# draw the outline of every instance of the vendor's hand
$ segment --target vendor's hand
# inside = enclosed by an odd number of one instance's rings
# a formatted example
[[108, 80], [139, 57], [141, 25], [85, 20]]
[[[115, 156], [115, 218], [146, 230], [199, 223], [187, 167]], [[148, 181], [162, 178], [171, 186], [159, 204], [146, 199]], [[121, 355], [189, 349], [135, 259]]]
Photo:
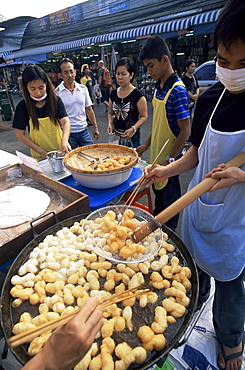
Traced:
[[37, 367], [28, 367], [25, 369], [30, 369], [39, 368], [43, 370], [49, 369], [58, 370], [68, 370], [73, 369], [78, 362], [84, 357], [90, 348], [94, 340], [95, 336], [102, 326], [102, 313], [98, 298], [92, 298], [86, 302], [79, 313], [65, 325], [55, 330], [39, 354], [34, 357], [26, 366], [30, 366], [31, 362], [38, 356], [42, 357], [35, 360], [40, 362], [43, 366]]
[[48, 152], [41, 148], [40, 149], [39, 153], [42, 158], [42, 159], [46, 159], [47, 158], [47, 154]]
[[143, 154], [148, 148], [149, 147], [145, 144], [141, 144], [143, 145], [138, 146], [136, 149], [137, 152], [140, 157], [142, 157]]
[[164, 181], [168, 179], [169, 177], [167, 167], [160, 165], [154, 165], [153, 169], [151, 170], [152, 165], [150, 165], [144, 168], [144, 176], [147, 180], [146, 181], [145, 186], [148, 187], [154, 183], [156, 183]]
[[245, 172], [239, 168], [237, 167], [231, 167], [225, 170], [221, 170], [224, 168], [225, 164], [220, 164], [204, 177], [208, 178], [206, 177], [210, 177], [221, 180], [217, 182], [209, 191], [211, 192], [220, 189], [232, 186], [240, 183], [244, 183], [245, 181]]
[[66, 138], [62, 138], [61, 143], [61, 150], [62, 154], [64, 154], [71, 151], [72, 150], [71, 146]]
[[96, 128], [94, 128], [93, 133], [93, 137], [95, 141], [97, 141], [99, 137], [100, 134], [98, 129]]

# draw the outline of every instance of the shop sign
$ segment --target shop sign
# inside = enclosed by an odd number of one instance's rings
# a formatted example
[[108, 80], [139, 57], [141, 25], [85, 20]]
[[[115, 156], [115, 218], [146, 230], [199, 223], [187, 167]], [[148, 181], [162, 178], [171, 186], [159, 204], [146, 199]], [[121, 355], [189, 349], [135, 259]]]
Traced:
[[7, 64], [14, 63], [15, 60], [13, 59], [8, 59], [10, 60], [5, 60], [6, 65]]
[[140, 36], [136, 37], [136, 40], [143, 39], [151, 37], [151, 35], [142, 35], [144, 36]]
[[178, 32], [178, 36], [184, 35], [189, 31], [185, 30], [179, 30]]

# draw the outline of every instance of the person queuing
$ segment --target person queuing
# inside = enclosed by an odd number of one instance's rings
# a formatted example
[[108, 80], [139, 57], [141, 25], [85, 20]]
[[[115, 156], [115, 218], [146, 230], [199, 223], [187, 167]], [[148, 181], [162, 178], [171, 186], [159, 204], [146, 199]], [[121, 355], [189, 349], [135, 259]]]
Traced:
[[186, 87], [188, 92], [189, 100], [190, 115], [192, 118], [192, 112], [195, 105], [198, 97], [200, 93], [199, 85], [197, 80], [194, 74], [196, 68], [196, 64], [194, 60], [190, 59], [186, 61], [185, 66], [185, 72], [183, 76], [182, 75], [182, 80]]
[[73, 61], [67, 58], [63, 58], [59, 64], [59, 75], [63, 80], [58, 86], [55, 91], [62, 100], [65, 106], [71, 125], [71, 131], [69, 139], [69, 142], [73, 150], [74, 149], [79, 146], [90, 145], [94, 143], [89, 133], [87, 125], [87, 116], [93, 127], [93, 136], [94, 140], [98, 140], [99, 136], [99, 131], [88, 90], [85, 86], [79, 84], [75, 81], [76, 73]]
[[44, 346], [42, 350], [25, 365], [21, 370], [32, 370], [36, 369], [41, 370], [71, 370], [79, 363], [86, 354], [90, 348], [98, 331], [99, 331], [102, 325], [102, 312], [99, 305], [99, 298], [90, 298], [84, 305], [81, 311], [76, 314], [67, 324], [56, 329], [52, 334]]
[[217, 52], [216, 71], [219, 81], [200, 95], [197, 102], [190, 139], [192, 146], [181, 159], [164, 167], [157, 165], [150, 173], [147, 167], [145, 174], [149, 181], [148, 186], [152, 183], [163, 181], [198, 166], [188, 188], [191, 189], [203, 179], [205, 175], [219, 180], [217, 184], [213, 186], [210, 192], [204, 194], [185, 209], [183, 213], [181, 236], [185, 244], [190, 251], [199, 268], [199, 277], [200, 287], [199, 304], [203, 303], [208, 298], [210, 289], [210, 277], [214, 277], [215, 289], [213, 305], [213, 324], [220, 346], [217, 362], [219, 368], [227, 370], [240, 370], [242, 365], [242, 357], [244, 345], [245, 293], [244, 288], [245, 268], [245, 164], [240, 168], [234, 167], [221, 171], [223, 164], [238, 154], [245, 151], [245, 38], [245, 0], [228, 0], [217, 21], [214, 32], [214, 44]]
[[144, 124], [147, 119], [148, 115], [146, 98], [143, 95], [140, 90], [136, 89], [131, 83], [135, 73], [135, 66], [133, 60], [126, 58], [122, 58], [117, 62], [115, 70], [116, 70], [116, 79], [119, 85], [119, 87], [111, 92], [109, 101], [108, 122], [107, 133], [111, 134], [115, 131], [120, 137], [121, 143], [127, 142], [132, 144], [134, 148], [138, 147], [141, 143], [140, 140], [140, 127]]
[[[165, 142], [169, 139], [168, 144], [162, 153], [157, 162], [159, 164], [165, 165], [176, 160], [183, 147], [186, 140], [189, 136], [190, 132], [190, 116], [187, 91], [183, 83], [174, 72], [171, 63], [171, 56], [165, 40], [158, 36], [153, 36], [148, 39], [141, 49], [139, 57], [141, 62], [147, 67], [147, 71], [153, 79], [157, 81], [152, 102], [153, 108], [152, 133], [147, 139], [145, 143], [136, 149], [140, 157], [150, 146], [150, 162], [152, 163], [156, 158]], [[181, 196], [181, 190], [178, 175], [160, 183], [154, 184], [153, 189], [155, 196], [155, 204], [154, 215], [158, 214], [166, 208]], [[177, 227], [179, 215], [176, 215], [165, 224], [173, 230]]]
[[[48, 151], [60, 150], [64, 153], [70, 151], [71, 147], [68, 142], [70, 131], [70, 122], [61, 99], [56, 96], [53, 86], [47, 74], [37, 65], [29, 65], [24, 69], [22, 76], [22, 88], [24, 99], [19, 102], [16, 108], [13, 124], [16, 136], [23, 144], [27, 145], [30, 149], [31, 156], [39, 160], [45, 159]], [[25, 135], [27, 127], [29, 131], [29, 136]]]
[[98, 73], [98, 82], [101, 92], [102, 97], [101, 98], [101, 103], [102, 101], [106, 108], [106, 113], [108, 112], [109, 104], [109, 99], [110, 89], [112, 86], [112, 80], [108, 81], [108, 84], [104, 79], [104, 71], [106, 71], [109, 77], [108, 71], [109, 72], [106, 68], [103, 60], [100, 60], [98, 63], [98, 68], [99, 66]]
[[93, 81], [91, 77], [90, 76], [90, 72], [91, 72], [89, 68], [88, 64], [83, 64], [81, 68], [82, 74], [82, 78], [81, 76], [80, 83], [85, 86], [86, 86], [89, 92], [90, 100], [91, 98], [92, 105], [92, 107], [95, 102], [95, 99], [93, 91]]

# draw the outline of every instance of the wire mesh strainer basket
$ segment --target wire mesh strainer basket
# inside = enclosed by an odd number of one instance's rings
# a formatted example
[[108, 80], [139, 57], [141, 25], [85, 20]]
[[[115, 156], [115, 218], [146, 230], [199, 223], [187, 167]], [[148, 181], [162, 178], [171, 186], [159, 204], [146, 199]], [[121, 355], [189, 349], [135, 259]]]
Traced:
[[[83, 224], [83, 236], [87, 247], [100, 256], [117, 263], [137, 263], [142, 262], [151, 258], [157, 253], [163, 243], [167, 238], [167, 234], [163, 233], [160, 228], [157, 229], [136, 245], [131, 238], [132, 233], [136, 230], [127, 226], [140, 227], [154, 218], [151, 214], [140, 208], [131, 206], [121, 205], [116, 206], [108, 206], [97, 210], [88, 215]], [[125, 237], [126, 227], [127, 229], [127, 237]], [[129, 215], [134, 217], [133, 218], [125, 217]]]

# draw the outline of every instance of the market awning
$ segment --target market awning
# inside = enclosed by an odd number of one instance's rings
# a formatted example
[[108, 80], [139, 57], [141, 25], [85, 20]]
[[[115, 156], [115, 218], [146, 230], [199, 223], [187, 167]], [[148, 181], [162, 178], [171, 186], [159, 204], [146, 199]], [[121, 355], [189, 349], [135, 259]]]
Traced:
[[20, 50], [9, 54], [7, 59], [16, 59], [14, 58], [29, 56], [43, 53], [54, 52], [65, 50], [80, 48], [83, 46], [108, 42], [124, 40], [128, 40], [154, 34], [159, 34], [163, 37], [172, 37], [182, 30], [186, 30], [191, 27], [208, 23], [212, 23], [216, 21], [221, 9], [198, 14], [193, 16], [145, 26], [130, 29], [87, 38], [75, 40], [75, 41], [68, 42], [51, 45], [29, 49]]
[[190, 19], [191, 26], [200, 25], [202, 24], [211, 23], [216, 21], [222, 9], [219, 9], [215, 10], [206, 12], [196, 15], [192, 16]]

